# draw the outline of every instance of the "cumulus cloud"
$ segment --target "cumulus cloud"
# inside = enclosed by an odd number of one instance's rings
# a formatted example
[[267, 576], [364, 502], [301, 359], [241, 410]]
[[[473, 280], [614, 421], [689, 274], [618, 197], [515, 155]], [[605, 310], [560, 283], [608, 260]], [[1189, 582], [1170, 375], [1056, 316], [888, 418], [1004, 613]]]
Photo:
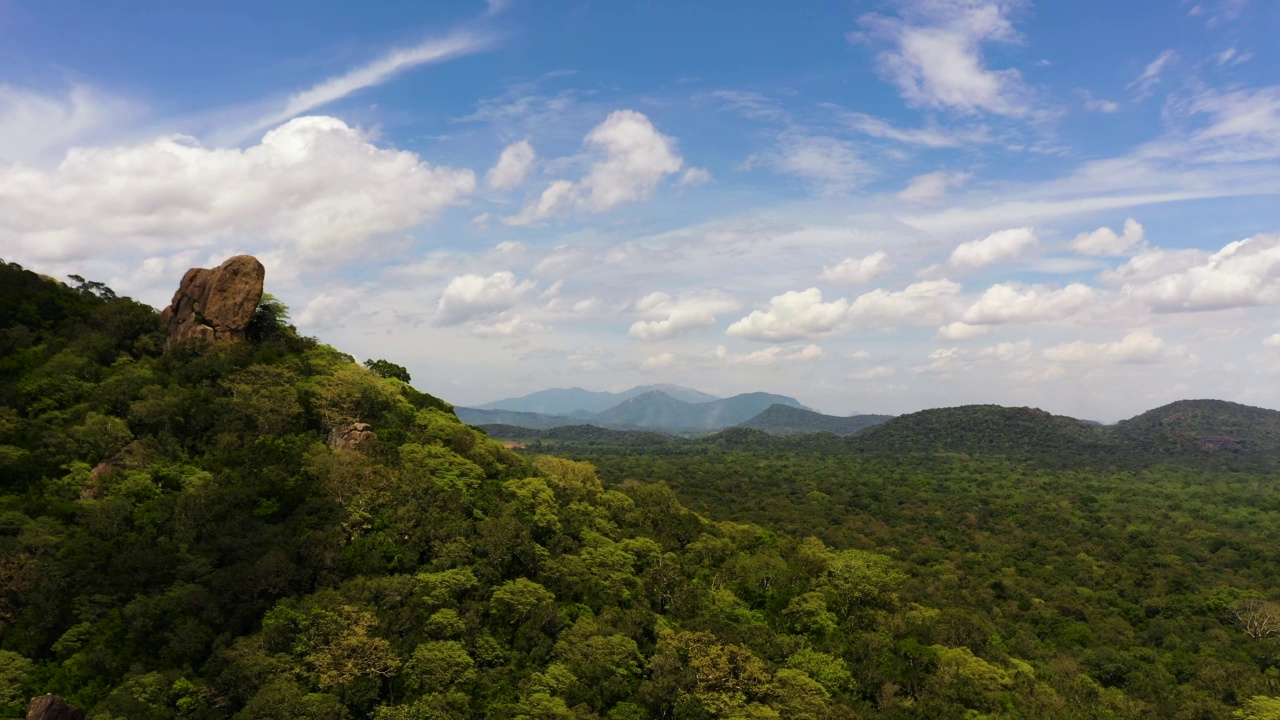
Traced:
[[1102, 227], [1091, 232], [1078, 234], [1069, 246], [1079, 254], [1091, 256], [1122, 256], [1143, 243], [1145, 236], [1144, 227], [1134, 219], [1130, 218], [1124, 222], [1122, 233], [1118, 234], [1109, 227]]
[[1103, 343], [1072, 342], [1045, 349], [1043, 353], [1044, 357], [1052, 362], [1075, 363], [1141, 363], [1157, 361], [1164, 355], [1165, 343], [1149, 329], [1142, 329], [1130, 333], [1118, 341]]
[[964, 322], [956, 321], [940, 327], [936, 335], [939, 339], [951, 341], [963, 341], [983, 336], [994, 332], [995, 328], [989, 325], [972, 325]]
[[903, 291], [891, 292], [880, 288], [857, 297], [849, 309], [849, 319], [863, 325], [893, 325], [904, 321], [914, 324], [928, 324], [937, 323], [962, 289], [960, 284], [944, 279], [922, 281], [908, 286]]
[[818, 276], [818, 280], [826, 282], [845, 284], [860, 284], [867, 283], [891, 269], [893, 265], [885, 251], [878, 251], [864, 257], [852, 257], [846, 258], [836, 265], [824, 267]]
[[675, 141], [657, 131], [647, 116], [634, 110], [620, 110], [614, 112], [587, 134], [584, 143], [597, 158], [587, 175], [578, 181], [558, 180], [549, 185], [536, 201], [528, 205], [518, 214], [504, 219], [510, 225], [524, 225], [577, 211], [597, 213], [604, 212], [620, 204], [647, 199], [665, 177], [679, 172], [683, 165], [683, 160], [676, 150]]
[[685, 185], [703, 185], [711, 182], [712, 178], [710, 173], [707, 169], [698, 167], [691, 167], [686, 170], [681, 177], [680, 184]]
[[1076, 313], [1093, 303], [1098, 297], [1097, 291], [1078, 282], [1057, 290], [1041, 285], [1024, 286], [1017, 283], [1001, 283], [988, 288], [961, 316], [961, 321], [971, 325], [990, 325], [1010, 323], [1028, 323], [1060, 319]]
[[1036, 245], [1038, 241], [1034, 229], [1030, 227], [1021, 227], [997, 231], [981, 239], [965, 242], [956, 247], [950, 256], [949, 263], [954, 269], [973, 269], [1014, 259], [1030, 248]]
[[521, 298], [532, 291], [536, 285], [531, 281], [518, 282], [514, 274], [508, 271], [500, 271], [487, 276], [469, 274], [456, 277], [449, 282], [437, 304], [435, 323], [446, 326], [457, 325], [473, 320], [489, 317], [513, 308]]
[[927, 203], [936, 202], [944, 198], [949, 191], [964, 184], [971, 176], [966, 173], [958, 173], [942, 171], [938, 171], [913, 177], [908, 183], [905, 189], [898, 193], [897, 197], [905, 202], [914, 203]]
[[1030, 359], [1032, 350], [1032, 342], [1028, 340], [1014, 342], [1002, 342], [982, 350], [977, 353], [976, 357], [1001, 362], [1020, 362]]
[[1263, 341], [1263, 345], [1269, 347], [1280, 348], [1280, 332], [1267, 337]]
[[478, 337], [490, 339], [505, 339], [519, 336], [548, 333], [551, 329], [544, 325], [514, 313], [504, 313], [490, 320], [477, 322], [471, 325], [470, 333]]
[[739, 309], [740, 305], [734, 298], [717, 291], [692, 294], [678, 298], [662, 292], [651, 293], [636, 303], [636, 310], [642, 314], [658, 316], [662, 319], [636, 322], [629, 328], [629, 337], [649, 341], [666, 339], [680, 334], [714, 325], [717, 315]]
[[821, 292], [817, 287], [801, 291], [790, 291], [771, 299], [768, 310], [757, 310], [729, 326], [726, 332], [729, 336], [764, 341], [782, 341], [829, 334], [841, 328], [846, 321], [846, 314], [849, 309], [849, 303], [844, 297], [824, 304]]
[[526, 139], [512, 144], [503, 149], [495, 166], [486, 173], [485, 179], [488, 187], [497, 190], [510, 190], [523, 183], [528, 173], [532, 168], [536, 158], [536, 154], [530, 143]]
[[[1199, 262], [1153, 277], [1137, 277], [1123, 288], [1126, 293], [1147, 304], [1156, 312], [1193, 312], [1276, 304], [1280, 302], [1280, 235], [1258, 235], [1247, 239], [1230, 243], [1222, 249]], [[1196, 256], [1184, 253], [1176, 258], [1185, 261]]]
[[[906, 4], [901, 19], [868, 14], [861, 20], [872, 36], [888, 40], [893, 47], [878, 54], [878, 63], [885, 76], [897, 86], [903, 98], [912, 106], [949, 109], [965, 113], [987, 113], [1015, 117], [1027, 116], [1031, 111], [1029, 93], [1016, 69], [995, 70], [987, 67], [983, 54], [984, 44], [1016, 42], [1018, 36], [1006, 14], [1016, 3], [1009, 0], [918, 0]], [[863, 36], [850, 36], [856, 41]]]
[[447, 206], [458, 203], [475, 189], [475, 176], [470, 170], [431, 166], [414, 153], [377, 147], [361, 132], [336, 119], [316, 116], [295, 119], [267, 133], [258, 144], [242, 149], [211, 149], [186, 136], [169, 136], [135, 145], [71, 149], [57, 167], [48, 172], [16, 165], [0, 169], [0, 243], [21, 248], [28, 257], [52, 260], [88, 258], [108, 242], [119, 251], [153, 252], [205, 246], [229, 238], [251, 236], [292, 247], [311, 260], [352, 262], [352, 253], [335, 254], [338, 249], [411, 227], [435, 217]]

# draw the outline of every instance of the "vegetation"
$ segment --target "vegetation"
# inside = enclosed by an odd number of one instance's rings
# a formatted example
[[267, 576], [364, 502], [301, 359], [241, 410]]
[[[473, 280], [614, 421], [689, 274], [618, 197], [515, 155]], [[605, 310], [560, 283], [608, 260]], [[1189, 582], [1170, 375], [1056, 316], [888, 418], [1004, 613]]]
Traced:
[[[306, 718], [578, 720], [698, 720], [716, 718], [1269, 718], [1280, 708], [1280, 543], [1280, 489], [1259, 450], [1195, 440], [1172, 453], [1129, 451], [1166, 437], [1230, 436], [1211, 403], [1189, 428], [1167, 418], [1101, 436], [1087, 426], [1013, 409], [984, 408], [898, 419], [846, 439], [829, 434], [781, 438], [741, 427], [696, 440], [577, 427], [533, 431], [524, 455], [459, 422], [448, 403], [408, 386], [407, 372], [387, 360], [358, 365], [351, 357], [293, 332], [284, 307], [269, 298], [249, 342], [213, 345], [190, 341], [163, 352], [155, 311], [83, 280], [70, 287], [0, 263], [0, 717], [19, 717], [27, 697], [56, 692], [101, 720]], [[348, 446], [332, 431], [360, 422], [377, 433]], [[1267, 431], [1246, 423], [1232, 431], [1261, 448]]]

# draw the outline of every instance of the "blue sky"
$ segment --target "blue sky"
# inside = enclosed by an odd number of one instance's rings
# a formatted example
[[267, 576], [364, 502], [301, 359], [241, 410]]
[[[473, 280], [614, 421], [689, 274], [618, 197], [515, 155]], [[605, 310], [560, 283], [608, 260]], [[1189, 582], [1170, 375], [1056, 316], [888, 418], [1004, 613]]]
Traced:
[[248, 251], [268, 265], [268, 289], [289, 303], [300, 329], [362, 357], [385, 357], [409, 366], [418, 386], [465, 405], [558, 385], [611, 389], [671, 381], [724, 395], [757, 389], [790, 394], [827, 413], [896, 412], [973, 402], [1027, 405], [1109, 421], [1179, 398], [1209, 396], [1280, 408], [1280, 201], [1280, 5], [1262, 0], [1184, 0], [1056, 3], [1003, 0], [828, 2], [151, 3], [0, 0], [0, 257], [58, 276], [78, 272], [162, 307], [185, 269]]

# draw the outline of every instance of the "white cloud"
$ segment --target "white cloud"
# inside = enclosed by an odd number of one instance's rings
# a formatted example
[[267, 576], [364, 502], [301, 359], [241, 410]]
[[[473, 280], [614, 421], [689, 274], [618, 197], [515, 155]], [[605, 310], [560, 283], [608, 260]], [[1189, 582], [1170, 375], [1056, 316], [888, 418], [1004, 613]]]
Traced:
[[1218, 54], [1216, 61], [1219, 66], [1232, 66], [1242, 64], [1252, 59], [1253, 55], [1251, 52], [1239, 52], [1237, 48], [1231, 47]]
[[780, 346], [773, 346], [745, 354], [732, 354], [723, 346], [718, 346], [714, 352], [715, 358], [734, 365], [773, 366], [789, 362], [806, 361], [816, 359], [823, 355], [822, 348], [815, 344]]
[[961, 290], [961, 285], [945, 279], [921, 281], [910, 285], [901, 291], [893, 293], [879, 288], [857, 297], [849, 309], [850, 318], [862, 325], [892, 325], [902, 322], [914, 324], [930, 324], [939, 322], [942, 316]]
[[992, 142], [992, 138], [987, 128], [981, 127], [959, 130], [934, 126], [922, 128], [901, 128], [893, 125], [883, 119], [857, 112], [842, 114], [842, 119], [850, 128], [876, 138], [891, 140], [901, 143], [935, 149], [970, 146]]
[[1002, 342], [979, 351], [976, 357], [1001, 362], [1021, 362], [1030, 359], [1032, 348], [1032, 343], [1029, 339], [1017, 342]]
[[649, 357], [642, 361], [640, 366], [642, 371], [651, 372], [668, 368], [679, 362], [679, 357], [675, 354], [671, 352], [664, 352], [657, 355]]
[[[55, 169], [48, 171], [19, 167], [0, 168], [0, 243], [20, 247], [29, 258], [59, 260], [89, 257], [108, 242], [117, 253], [171, 251], [185, 247], [202, 247], [223, 239], [252, 237], [289, 246], [311, 261], [333, 263], [359, 261], [346, 248], [420, 224], [465, 198], [476, 186], [472, 171], [431, 166], [414, 153], [375, 147], [363, 133], [332, 117], [299, 117], [265, 134], [260, 143], [244, 149], [211, 149], [186, 136], [169, 136], [135, 145], [71, 149]], [[360, 257], [376, 256], [362, 249]]]
[[1042, 285], [1023, 286], [1017, 283], [1001, 283], [988, 288], [961, 316], [961, 322], [973, 325], [990, 325], [1010, 323], [1029, 323], [1063, 318], [1078, 312], [1096, 301], [1098, 294], [1094, 289], [1082, 284], [1074, 283], [1060, 290], [1055, 290]]
[[1280, 348], [1280, 332], [1267, 337], [1263, 341], [1263, 346]]
[[1090, 111], [1104, 113], [1108, 114], [1117, 112], [1121, 109], [1119, 103], [1104, 99], [1094, 97], [1087, 91], [1080, 91], [1083, 98], [1085, 108]]
[[542, 193], [537, 201], [527, 206], [519, 214], [503, 219], [510, 225], [524, 225], [576, 211], [602, 213], [622, 203], [644, 200], [650, 197], [662, 179], [679, 171], [684, 163], [676, 149], [674, 140], [658, 132], [646, 115], [632, 110], [620, 110], [614, 112], [587, 134], [584, 143], [598, 158], [587, 175], [577, 182], [562, 179], [554, 182]]
[[849, 308], [849, 302], [843, 298], [827, 303], [823, 303], [820, 289], [810, 288], [803, 291], [790, 291], [771, 299], [769, 309], [764, 311], [758, 310], [732, 324], [726, 332], [729, 336], [757, 340], [788, 340], [829, 334], [841, 328], [846, 319], [845, 315]]
[[[1192, 312], [1275, 304], [1280, 303], [1280, 235], [1258, 235], [1247, 239], [1230, 243], [1221, 250], [1194, 264], [1153, 277], [1138, 279], [1124, 287], [1125, 293], [1147, 304], [1157, 312]], [[1195, 259], [1195, 255], [1187, 253], [1177, 258], [1182, 260]]]
[[707, 169], [698, 167], [689, 167], [681, 177], [680, 184], [685, 185], [701, 185], [709, 183], [713, 180], [710, 173]]
[[290, 96], [282, 109], [263, 117], [245, 130], [247, 135], [293, 118], [366, 88], [384, 83], [402, 71], [426, 64], [439, 62], [487, 49], [494, 42], [491, 37], [470, 32], [459, 31], [441, 38], [432, 38], [412, 47], [393, 50], [368, 64], [319, 83], [309, 89]]
[[342, 327], [352, 320], [363, 316], [360, 310], [360, 293], [352, 289], [342, 289], [321, 293], [313, 297], [294, 319], [299, 327], [311, 330], [330, 330]]
[[536, 158], [536, 154], [530, 143], [526, 139], [512, 144], [503, 149], [495, 166], [488, 171], [485, 177], [488, 187], [498, 190], [509, 190], [521, 185], [532, 168]]
[[1155, 87], [1160, 81], [1163, 74], [1178, 58], [1178, 54], [1172, 50], [1165, 50], [1149, 63], [1138, 77], [1127, 86], [1137, 91], [1137, 100], [1143, 100], [1151, 95]]
[[861, 284], [869, 282], [893, 268], [893, 264], [885, 251], [878, 251], [864, 257], [852, 257], [846, 258], [836, 265], [824, 267], [818, 276], [819, 281], [844, 284]]
[[662, 292], [651, 293], [636, 303], [636, 310], [643, 314], [663, 317], [659, 320], [637, 321], [631, 326], [628, 333], [630, 337], [649, 341], [666, 339], [693, 330], [714, 326], [717, 314], [736, 310], [741, 306], [734, 298], [717, 291], [708, 291], [677, 298]]
[[871, 170], [861, 158], [852, 142], [831, 137], [789, 133], [781, 138], [776, 152], [769, 156], [769, 160], [776, 171], [805, 179], [819, 192], [825, 194], [839, 194], [855, 189], [866, 181], [871, 175]]
[[951, 341], [963, 341], [983, 336], [995, 331], [995, 327], [988, 325], [972, 325], [964, 322], [956, 321], [940, 327], [936, 335], [939, 339]]
[[851, 380], [865, 381], [890, 377], [896, 374], [894, 368], [887, 366], [877, 366], [868, 369], [851, 373], [846, 376]]
[[491, 320], [473, 323], [470, 329], [471, 334], [481, 338], [496, 339], [505, 339], [520, 336], [549, 333], [551, 329], [542, 324], [525, 318], [518, 314], [504, 313]]
[[1129, 334], [1119, 341], [1096, 344], [1078, 341], [1044, 349], [1043, 354], [1046, 359], [1054, 362], [1077, 363], [1140, 363], [1157, 361], [1164, 355], [1165, 345], [1162, 339], [1156, 336], [1148, 329], [1140, 329]]
[[135, 112], [126, 102], [106, 95], [90, 87], [82, 85], [73, 86], [64, 97], [55, 97], [0, 83], [0, 161], [32, 162], [43, 159], [89, 137], [110, 125], [118, 125], [129, 119]]
[[487, 276], [471, 274], [456, 277], [449, 282], [437, 304], [435, 320], [438, 325], [457, 325], [473, 320], [488, 317], [512, 309], [522, 297], [531, 292], [535, 286], [531, 280], [519, 284], [514, 274], [508, 271], [500, 271]]
[[1029, 94], [1018, 71], [1013, 69], [995, 70], [987, 68], [982, 52], [983, 44], [994, 42], [1014, 42], [1019, 38], [1006, 14], [1016, 3], [1006, 0], [922, 0], [906, 4], [902, 20], [873, 15], [863, 17], [862, 22], [875, 35], [889, 39], [895, 47], [879, 54], [878, 59], [882, 71], [897, 87], [909, 104], [920, 107], [950, 109], [966, 113], [982, 112], [1017, 117], [1031, 114]]
[[1102, 227], [1091, 232], [1078, 234], [1069, 246], [1079, 254], [1091, 256], [1123, 256], [1143, 243], [1145, 235], [1143, 226], [1131, 217], [1124, 222], [1122, 234], [1118, 234], [1109, 227]]
[[949, 263], [952, 267], [960, 269], [972, 269], [1015, 259], [1024, 251], [1036, 245], [1038, 241], [1034, 229], [1029, 227], [1007, 229], [995, 232], [982, 239], [965, 242], [956, 247], [949, 258]]
[[898, 193], [897, 197], [904, 201], [912, 203], [931, 203], [943, 199], [950, 190], [961, 186], [972, 176], [967, 173], [958, 173], [942, 171], [938, 171], [913, 177], [908, 183], [905, 189]]

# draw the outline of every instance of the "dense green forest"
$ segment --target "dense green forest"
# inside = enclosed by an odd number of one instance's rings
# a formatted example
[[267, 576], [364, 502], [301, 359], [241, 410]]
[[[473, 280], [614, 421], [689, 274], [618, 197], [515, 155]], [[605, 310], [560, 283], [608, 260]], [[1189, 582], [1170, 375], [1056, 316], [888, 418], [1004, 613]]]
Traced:
[[[167, 348], [155, 311], [78, 277], [68, 286], [0, 262], [0, 717], [20, 717], [30, 696], [55, 692], [102, 720], [299, 718], [603, 720], [894, 718], [1280, 718], [1280, 605], [1280, 490], [1264, 452], [1168, 437], [1169, 415], [1129, 426], [1121, 439], [1101, 441], [1087, 428], [1012, 408], [897, 420], [845, 439], [823, 434], [781, 439], [741, 428], [698, 440], [580, 428], [545, 430], [518, 454], [457, 419], [448, 403], [413, 388], [407, 371], [390, 360], [358, 364], [347, 354], [295, 334], [283, 305], [265, 297], [244, 342], [185, 341]], [[1271, 420], [1198, 404], [1177, 410], [1209, 431], [1223, 423], [1213, 412], [1245, 420], [1218, 434], [1263, 441]]]

